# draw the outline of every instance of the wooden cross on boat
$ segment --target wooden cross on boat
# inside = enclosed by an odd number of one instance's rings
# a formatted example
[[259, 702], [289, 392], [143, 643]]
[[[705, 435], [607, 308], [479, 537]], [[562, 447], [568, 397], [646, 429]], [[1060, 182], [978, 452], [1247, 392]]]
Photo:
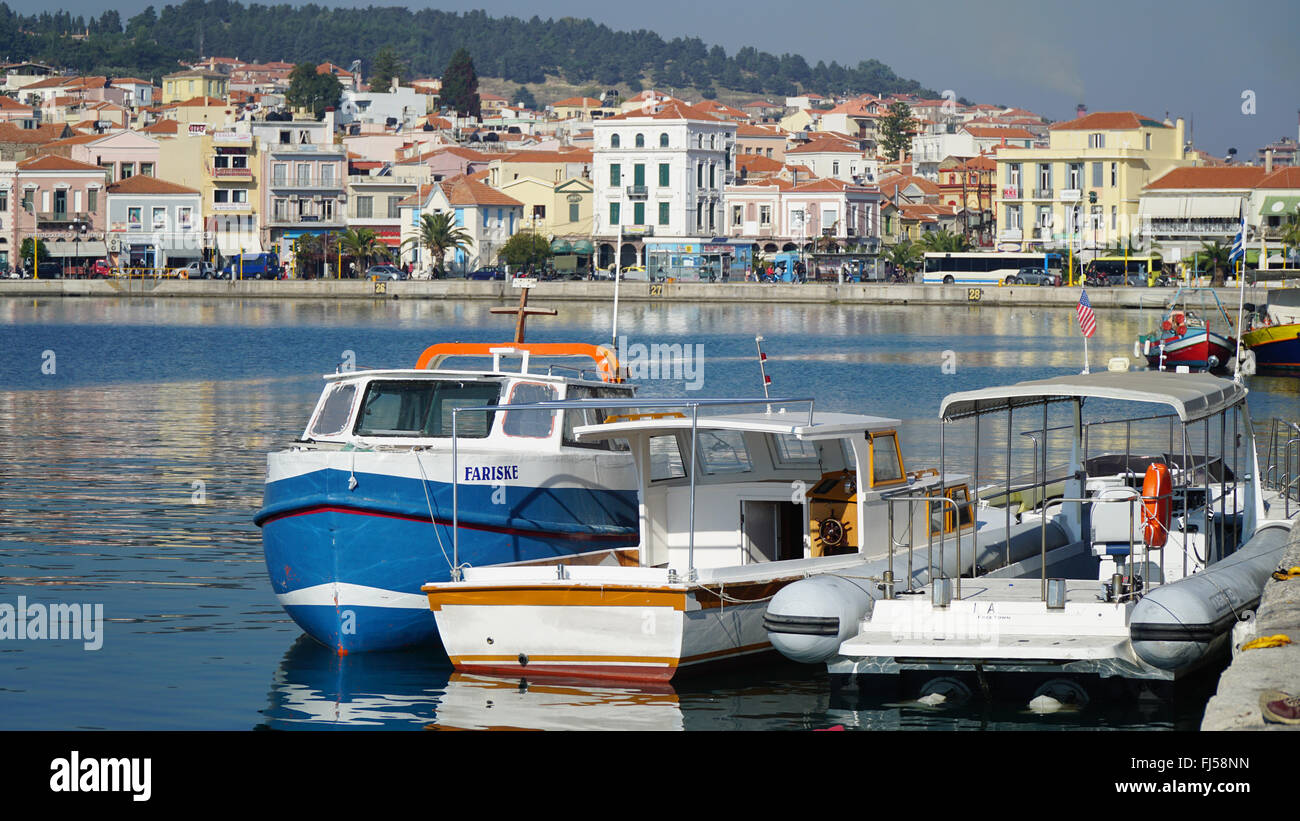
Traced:
[[517, 278], [511, 281], [513, 286], [522, 290], [518, 308], [500, 307], [494, 307], [490, 309], [490, 313], [505, 314], [517, 314], [517, 321], [514, 340], [515, 343], [524, 343], [526, 317], [531, 314], [555, 316], [558, 312], [554, 309], [528, 307], [527, 303], [529, 290], [537, 284], [536, 278]]

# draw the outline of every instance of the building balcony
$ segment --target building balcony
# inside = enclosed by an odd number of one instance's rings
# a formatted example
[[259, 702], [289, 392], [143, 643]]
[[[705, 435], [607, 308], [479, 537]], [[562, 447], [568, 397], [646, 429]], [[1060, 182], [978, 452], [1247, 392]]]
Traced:
[[216, 167], [207, 169], [210, 176], [214, 178], [232, 178], [252, 180], [254, 171], [250, 168]]
[[626, 187], [627, 196], [631, 199], [647, 199], [648, 195], [648, 187], [645, 185], [630, 185]]
[[315, 176], [299, 177], [274, 177], [270, 179], [269, 185], [271, 189], [295, 190], [318, 189], [334, 190], [342, 193], [345, 189], [344, 181], [335, 176], [326, 177]]
[[1046, 188], [1033, 188], [1032, 199], [1049, 200], [1053, 198], [1053, 190], [1050, 186]]
[[248, 212], [252, 210], [253, 206], [252, 202], [222, 202], [218, 203], [209, 203], [207, 207], [211, 212]]
[[317, 214], [273, 214], [267, 220], [267, 225], [271, 227], [302, 227], [328, 229], [335, 228], [343, 228], [346, 224], [346, 215], [341, 214], [325, 216]]
[[93, 220], [89, 214], [63, 211], [52, 211], [50, 212], [37, 212], [35, 216], [37, 229], [67, 229], [73, 223], [83, 222], [88, 224]]

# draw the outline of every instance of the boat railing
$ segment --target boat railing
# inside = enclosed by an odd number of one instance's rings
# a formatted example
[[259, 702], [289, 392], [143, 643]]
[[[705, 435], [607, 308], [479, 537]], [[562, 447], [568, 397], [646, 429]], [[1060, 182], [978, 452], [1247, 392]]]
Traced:
[[[957, 598], [961, 597], [961, 505], [954, 499], [944, 496], [910, 495], [905, 496], [891, 495], [888, 499], [888, 562], [885, 574], [883, 591], [886, 598], [894, 599], [894, 569], [896, 550], [903, 547], [907, 548], [907, 589], [909, 593], [914, 591], [914, 553], [916, 546], [915, 540], [910, 538], [915, 518], [916, 503], [926, 503], [925, 515], [932, 518], [933, 510], [928, 506], [936, 503], [941, 506], [940, 523], [946, 523], [948, 512], [942, 508], [951, 505], [954, 525], [954, 538], [957, 552], [955, 585]], [[895, 538], [895, 507], [898, 502], [908, 502], [908, 515], [907, 540], [905, 544]], [[935, 576], [934, 547], [934, 530], [927, 525], [927, 575], [932, 581]], [[942, 577], [943, 572], [948, 530], [944, 525], [939, 528], [939, 572]], [[965, 505], [972, 505], [974, 501], [967, 501]]]
[[1265, 466], [1261, 483], [1265, 488], [1278, 492], [1283, 498], [1285, 518], [1290, 518], [1293, 503], [1300, 508], [1300, 425], [1285, 419], [1274, 417], [1270, 421], [1269, 439], [1265, 449]]

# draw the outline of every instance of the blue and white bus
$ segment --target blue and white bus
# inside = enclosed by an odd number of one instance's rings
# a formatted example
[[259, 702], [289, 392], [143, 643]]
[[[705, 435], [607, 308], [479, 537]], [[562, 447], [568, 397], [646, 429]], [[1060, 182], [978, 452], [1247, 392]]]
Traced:
[[1061, 255], [1056, 253], [953, 252], [926, 252], [924, 256], [922, 281], [927, 284], [996, 285], [1019, 283], [1022, 269], [1034, 269], [1060, 274], [1063, 264]]

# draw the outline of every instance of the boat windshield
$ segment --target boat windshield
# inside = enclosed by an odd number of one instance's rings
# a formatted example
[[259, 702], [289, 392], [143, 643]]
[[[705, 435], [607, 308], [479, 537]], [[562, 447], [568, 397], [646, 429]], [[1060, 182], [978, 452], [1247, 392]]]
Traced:
[[[355, 430], [358, 436], [450, 437], [452, 433], [452, 409], [496, 405], [500, 391], [500, 383], [433, 380], [376, 380], [368, 384]], [[463, 413], [457, 417], [457, 435], [462, 438], [485, 438], [491, 429], [494, 413]]]

